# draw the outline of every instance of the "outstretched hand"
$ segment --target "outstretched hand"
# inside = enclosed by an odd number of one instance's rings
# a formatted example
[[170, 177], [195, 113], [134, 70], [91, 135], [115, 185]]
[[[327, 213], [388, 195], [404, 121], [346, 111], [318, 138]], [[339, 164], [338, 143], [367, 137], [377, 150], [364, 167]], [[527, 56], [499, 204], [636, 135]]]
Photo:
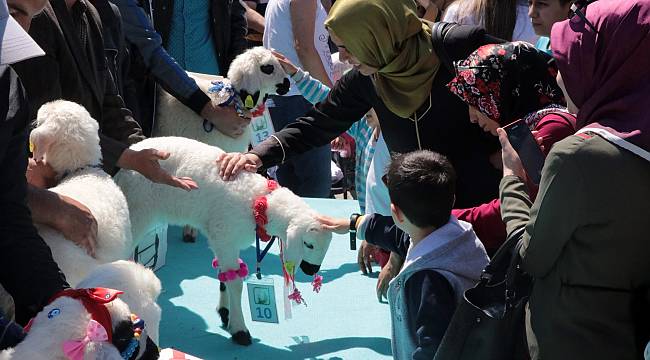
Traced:
[[273, 49], [272, 53], [277, 59], [280, 63], [286, 73], [291, 76], [295, 74], [298, 70], [298, 68], [287, 58], [282, 54], [274, 50]]
[[335, 218], [323, 215], [317, 215], [316, 219], [321, 223], [321, 229], [339, 234], [345, 234], [349, 232], [349, 220], [347, 219]]
[[145, 149], [137, 151], [126, 149], [118, 161], [118, 166], [122, 168], [133, 170], [138, 172], [153, 182], [167, 185], [183, 189], [183, 190], [190, 191], [194, 189], [198, 189], [197, 183], [189, 177], [179, 177], [173, 176], [161, 168], [159, 161], [169, 159], [170, 152], [161, 151], [154, 149]]
[[220, 166], [219, 173], [220, 177], [225, 181], [229, 181], [232, 180], [243, 170], [250, 172], [256, 172], [262, 165], [261, 159], [257, 155], [249, 153], [222, 153], [217, 156], [216, 162]]

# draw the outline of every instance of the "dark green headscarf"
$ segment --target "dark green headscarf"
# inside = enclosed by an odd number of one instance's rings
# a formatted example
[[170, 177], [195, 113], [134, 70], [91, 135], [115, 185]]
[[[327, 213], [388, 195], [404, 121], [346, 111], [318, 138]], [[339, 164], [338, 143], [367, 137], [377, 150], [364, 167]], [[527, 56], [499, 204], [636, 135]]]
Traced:
[[380, 69], [374, 77], [377, 93], [389, 109], [400, 117], [406, 118], [410, 116], [422, 105], [429, 95], [433, 79], [439, 67], [439, 61], [432, 48], [430, 26], [417, 17], [415, 0], [337, 0], [332, 8], [324, 25], [338, 37], [349, 52], [365, 65]]

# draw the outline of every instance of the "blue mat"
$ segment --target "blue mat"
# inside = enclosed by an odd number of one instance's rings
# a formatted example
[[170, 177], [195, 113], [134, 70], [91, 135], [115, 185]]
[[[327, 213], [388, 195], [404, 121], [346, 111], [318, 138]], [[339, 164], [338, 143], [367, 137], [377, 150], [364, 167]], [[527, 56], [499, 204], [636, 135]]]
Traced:
[[[292, 307], [293, 318], [285, 321], [282, 303], [282, 277], [277, 245], [274, 246], [262, 263], [262, 273], [274, 279], [280, 324], [271, 324], [251, 321], [245, 284], [242, 304], [247, 324], [253, 338], [253, 345], [246, 347], [236, 345], [230, 339], [230, 335], [223, 329], [215, 308], [218, 302], [218, 282], [215, 277], [216, 273], [211, 267], [212, 253], [207, 246], [205, 238], [201, 236], [195, 244], [189, 244], [181, 242], [181, 228], [170, 226], [166, 263], [157, 273], [163, 284], [163, 292], [158, 300], [163, 312], [160, 330], [160, 346], [176, 348], [189, 354], [205, 359], [267, 360], [324, 359], [378, 360], [391, 358], [390, 341], [390, 321], [388, 305], [377, 301], [375, 293], [376, 276], [365, 276], [360, 273], [356, 260], [357, 254], [349, 249], [349, 235], [334, 235], [331, 246], [319, 273], [324, 277], [321, 293], [314, 293], [311, 288], [311, 278], [298, 271], [296, 281], [309, 307], [300, 306]], [[318, 211], [327, 215], [347, 218], [349, 214], [358, 210], [357, 202], [349, 200], [307, 199], [308, 203]], [[250, 234], [252, 246], [241, 253], [241, 257], [253, 272], [255, 268], [254, 234]]]

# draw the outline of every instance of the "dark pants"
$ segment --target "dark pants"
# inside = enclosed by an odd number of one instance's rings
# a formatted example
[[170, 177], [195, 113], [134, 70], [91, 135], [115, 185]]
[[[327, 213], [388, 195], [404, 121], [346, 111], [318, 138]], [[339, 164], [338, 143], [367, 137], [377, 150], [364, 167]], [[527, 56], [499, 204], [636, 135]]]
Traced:
[[[330, 196], [331, 184], [331, 149], [329, 144], [293, 157], [278, 168], [277, 175], [278, 180], [281, 185], [288, 188], [301, 197], [326, 198]], [[268, 108], [275, 130], [278, 131], [307, 113], [313, 106], [301, 96], [270, 96], [274, 106]]]
[[14, 347], [23, 340], [26, 334], [23, 331], [22, 327], [17, 324], [9, 319], [5, 318], [1, 310], [0, 312], [0, 351], [5, 349]]

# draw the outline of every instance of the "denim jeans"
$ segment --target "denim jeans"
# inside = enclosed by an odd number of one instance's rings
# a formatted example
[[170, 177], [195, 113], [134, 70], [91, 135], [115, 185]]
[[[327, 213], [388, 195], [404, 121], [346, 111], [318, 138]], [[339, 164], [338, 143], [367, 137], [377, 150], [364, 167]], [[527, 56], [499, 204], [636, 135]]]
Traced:
[[[278, 167], [277, 176], [280, 185], [288, 188], [301, 197], [307, 197], [326, 198], [330, 196], [331, 184], [331, 149], [329, 144], [324, 146], [310, 150], [302, 154], [293, 157]], [[307, 113], [313, 106], [301, 96], [296, 96], [271, 96], [269, 110], [275, 131], [278, 131]]]

